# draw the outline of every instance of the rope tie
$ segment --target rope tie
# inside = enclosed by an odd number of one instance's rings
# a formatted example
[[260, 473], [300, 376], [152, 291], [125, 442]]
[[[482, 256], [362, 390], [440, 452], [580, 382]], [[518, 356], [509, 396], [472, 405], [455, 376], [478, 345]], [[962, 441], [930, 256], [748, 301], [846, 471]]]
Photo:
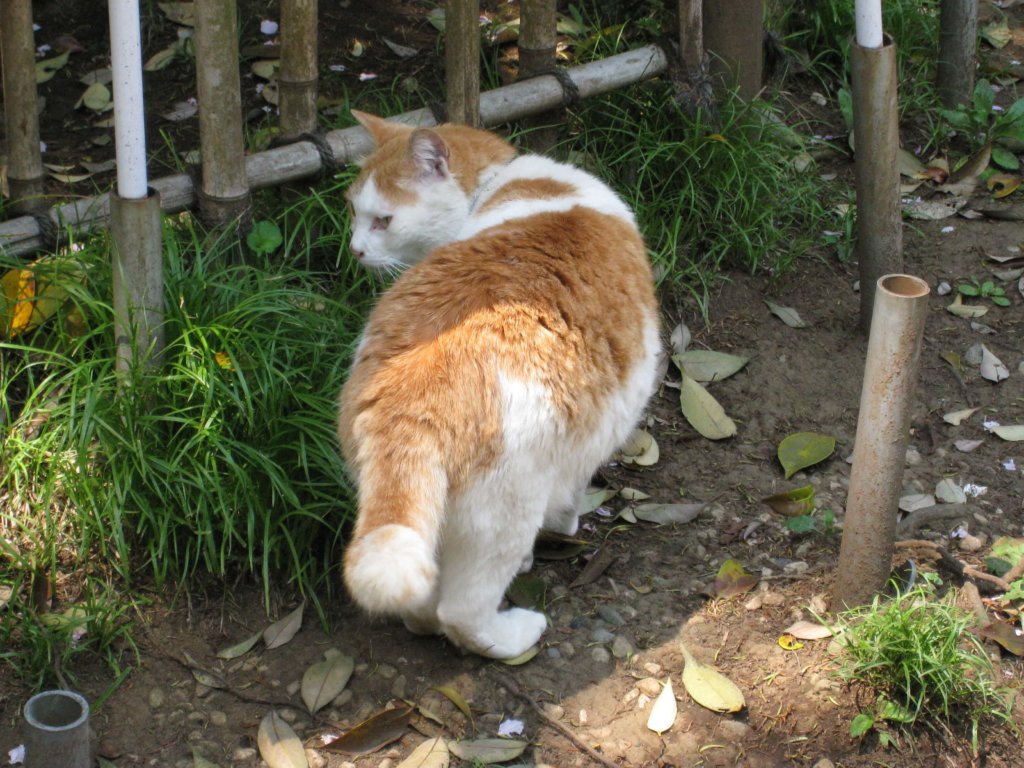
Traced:
[[560, 85], [562, 90], [562, 102], [561, 107], [567, 109], [575, 106], [581, 99], [578, 86], [565, 69], [552, 64], [551, 66], [540, 69], [525, 77], [520, 77], [520, 80], [536, 78], [549, 75], [554, 77]]
[[321, 166], [321, 177], [334, 174], [341, 170], [342, 166], [339, 162], [329, 142], [327, 141], [325, 133], [321, 130], [310, 132], [306, 132], [298, 135], [294, 140], [295, 142], [302, 141], [306, 141], [312, 144], [317, 151], [320, 158]]
[[48, 209], [34, 206], [31, 210], [25, 211], [24, 215], [30, 216], [37, 223], [41, 244], [44, 250], [54, 251], [67, 242], [67, 238], [63, 236], [63, 232], [51, 216]]

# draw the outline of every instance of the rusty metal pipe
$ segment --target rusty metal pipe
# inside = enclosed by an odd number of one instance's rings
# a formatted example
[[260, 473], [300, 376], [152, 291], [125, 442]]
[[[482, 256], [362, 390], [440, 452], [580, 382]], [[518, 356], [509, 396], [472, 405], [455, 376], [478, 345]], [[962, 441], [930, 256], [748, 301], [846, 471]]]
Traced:
[[849, 491], [833, 603], [837, 609], [865, 604], [884, 587], [890, 573], [898, 510], [909, 432], [911, 405], [927, 311], [928, 285], [921, 278], [900, 274], [882, 276], [877, 283], [865, 367]]

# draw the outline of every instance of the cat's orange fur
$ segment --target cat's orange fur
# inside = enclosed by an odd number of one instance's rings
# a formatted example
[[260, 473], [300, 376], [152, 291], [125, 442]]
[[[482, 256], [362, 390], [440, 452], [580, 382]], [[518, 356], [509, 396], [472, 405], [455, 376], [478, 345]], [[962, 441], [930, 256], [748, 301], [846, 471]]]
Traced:
[[470, 198], [480, 194], [479, 175], [498, 155], [513, 176], [470, 205], [469, 230], [475, 212], [510, 211], [509, 219], [440, 247], [401, 275], [373, 310], [340, 402], [339, 435], [343, 452], [359, 484], [359, 512], [345, 564], [346, 583], [357, 601], [372, 611], [401, 614], [412, 630], [442, 632], [469, 650], [497, 657], [516, 655], [535, 641], [544, 627], [544, 617], [518, 609], [497, 611], [502, 594], [542, 524], [575, 531], [574, 500], [598, 465], [628, 433], [653, 387], [657, 340], [657, 309], [644, 242], [622, 204], [610, 197], [614, 215], [584, 204], [519, 216], [515, 207], [577, 195], [611, 195], [600, 183], [578, 171], [541, 159], [515, 160], [508, 144], [485, 132], [447, 126], [427, 135], [360, 115], [380, 146], [353, 186], [355, 202], [368, 179], [386, 205], [431, 206], [432, 195], [457, 194], [449, 178], [431, 175], [439, 162]]

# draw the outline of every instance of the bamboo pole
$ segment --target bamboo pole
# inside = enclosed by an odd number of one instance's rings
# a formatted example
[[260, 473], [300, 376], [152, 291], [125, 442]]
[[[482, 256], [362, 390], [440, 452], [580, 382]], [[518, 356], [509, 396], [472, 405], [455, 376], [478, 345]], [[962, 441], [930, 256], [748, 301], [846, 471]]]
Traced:
[[[557, 25], [556, 0], [521, 0], [521, 19], [518, 48], [519, 54], [519, 79], [528, 79], [550, 70], [556, 65]], [[552, 111], [528, 118], [525, 123], [530, 130], [523, 137], [525, 145], [535, 152], [542, 153], [550, 151], [557, 139], [557, 125], [563, 118], [563, 110]]]
[[148, 187], [146, 154], [141, 27], [138, 0], [109, 0], [108, 8], [111, 48], [111, 67], [114, 89], [116, 155], [117, 159], [117, 194], [109, 195], [112, 246], [114, 329], [117, 352], [117, 368], [122, 374], [138, 363], [148, 366], [158, 365], [163, 349], [163, 315], [164, 311], [161, 208], [159, 195]]
[[719, 0], [703, 0], [702, 13], [704, 46], [708, 54], [710, 73], [719, 87], [736, 88], [740, 97], [748, 101], [756, 97], [761, 90], [763, 73], [763, 0], [734, 0], [730, 3]]
[[446, 12], [445, 53], [445, 69], [447, 96], [446, 103], [448, 121], [480, 126], [480, 55], [479, 0], [448, 0]]
[[[667, 69], [667, 62], [661, 47], [649, 45], [595, 62], [565, 70], [578, 88], [580, 99], [598, 95], [660, 75]], [[481, 120], [485, 126], [495, 126], [555, 108], [562, 103], [563, 88], [555, 76], [542, 76], [482, 93], [480, 101]], [[298, 181], [320, 173], [322, 169], [321, 155], [311, 142], [300, 141], [244, 157], [246, 173], [253, 191]], [[59, 232], [69, 229], [79, 232], [106, 225], [110, 215], [109, 194], [102, 194], [55, 206], [46, 213]], [[0, 223], [0, 248], [15, 254], [29, 253], [43, 246], [38, 223], [33, 217], [23, 216]], [[180, 174], [151, 181], [150, 186], [160, 194], [162, 209], [166, 212], [182, 211], [196, 203], [197, 194], [190, 175]], [[360, 126], [328, 132], [325, 138], [338, 162], [352, 161], [373, 151], [373, 142]], [[395, 120], [409, 124], [429, 126], [435, 122], [429, 109], [423, 108], [396, 116]]]
[[860, 319], [862, 328], [867, 332], [871, 322], [877, 281], [883, 275], [901, 272], [903, 268], [902, 247], [902, 225], [899, 202], [897, 82], [896, 46], [886, 36], [884, 46], [869, 48], [851, 40], [850, 51], [854, 114], [857, 259], [860, 278]]
[[878, 280], [865, 366], [849, 490], [834, 595], [834, 606], [838, 609], [858, 606], [869, 602], [885, 585], [890, 573], [895, 540], [896, 522], [908, 441], [912, 399], [928, 305], [929, 286], [922, 279], [908, 275], [885, 275]]
[[8, 144], [8, 180], [13, 211], [27, 212], [44, 206], [42, 199], [44, 175], [41, 156], [37, 90], [35, 74], [35, 52], [31, 0], [0, 0], [0, 45], [3, 69], [2, 75], [5, 127]]
[[314, 132], [318, 126], [317, 116], [318, 40], [318, 5], [317, 0], [281, 0], [281, 64], [278, 79], [281, 138], [289, 142], [302, 134]]
[[937, 88], [940, 101], [945, 108], [954, 109], [959, 104], [970, 104], [975, 81], [975, 59], [977, 40], [978, 0], [942, 0], [940, 11], [939, 60], [937, 66]]
[[110, 195], [110, 220], [113, 245], [113, 266], [112, 287], [115, 323], [116, 367], [119, 372], [126, 372], [139, 364], [149, 368], [159, 365], [164, 346], [163, 311], [162, 223], [159, 194], [151, 190], [147, 198], [133, 199]]
[[680, 57], [687, 77], [693, 80], [701, 72], [704, 59], [704, 49], [702, 0], [679, 0], [678, 7], [680, 47]]
[[246, 175], [240, 85], [236, 4], [233, 0], [197, 0], [195, 12], [195, 35], [200, 137], [202, 156], [202, 188], [199, 194], [200, 217], [210, 226], [221, 227], [243, 218], [250, 208], [250, 192]]

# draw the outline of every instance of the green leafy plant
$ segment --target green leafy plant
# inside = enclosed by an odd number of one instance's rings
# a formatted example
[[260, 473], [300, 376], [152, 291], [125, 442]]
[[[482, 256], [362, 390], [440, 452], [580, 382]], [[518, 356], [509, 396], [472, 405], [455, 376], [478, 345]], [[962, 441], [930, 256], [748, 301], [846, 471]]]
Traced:
[[262, 220], [255, 223], [246, 238], [247, 245], [255, 253], [261, 255], [268, 255], [276, 251], [283, 242], [283, 236], [280, 227], [272, 221]]
[[860, 713], [851, 724], [851, 735], [863, 735], [885, 723], [908, 727], [916, 723], [928, 724], [966, 722], [972, 726], [972, 737], [976, 744], [980, 723], [985, 717], [1012, 724], [1007, 704], [996, 685], [991, 664], [978, 637], [970, 631], [974, 618], [957, 606], [953, 592], [942, 598], [935, 597], [934, 587], [926, 583], [887, 601], [876, 597], [870, 605], [844, 613], [838, 621], [845, 662], [838, 672], [843, 678], [865, 684], [877, 693], [878, 703], [873, 711]]
[[832, 510], [825, 509], [808, 514], [785, 518], [783, 523], [786, 529], [797, 535], [804, 535], [819, 531], [828, 537], [835, 533], [835, 518]]
[[973, 279], [966, 282], [958, 284], [957, 289], [960, 294], [967, 297], [989, 299], [992, 303], [1002, 307], [1006, 307], [1011, 305], [1010, 300], [1005, 296], [1005, 291], [1002, 287], [998, 286], [991, 280], [979, 281]]
[[63, 684], [75, 680], [75, 669], [86, 659], [102, 660], [117, 678], [122, 679], [138, 661], [138, 650], [132, 638], [129, 613], [140, 598], [126, 599], [107, 583], [87, 578], [77, 599], [71, 605], [63, 605], [53, 612], [41, 612], [32, 605], [31, 591], [26, 579], [19, 577], [11, 585], [11, 599], [0, 613], [0, 658], [35, 690], [49, 684]]
[[[960, 104], [954, 109], [940, 109], [939, 113], [951, 129], [958, 131], [969, 141], [974, 149], [989, 143], [996, 144], [1003, 140], [1024, 141], [1024, 98], [1016, 100], [1007, 110], [995, 109], [995, 91], [987, 80], [979, 79], [973, 91], [970, 104]], [[993, 147], [993, 161], [1004, 168], [1016, 169], [1020, 163], [1012, 153], [1001, 147]]]

